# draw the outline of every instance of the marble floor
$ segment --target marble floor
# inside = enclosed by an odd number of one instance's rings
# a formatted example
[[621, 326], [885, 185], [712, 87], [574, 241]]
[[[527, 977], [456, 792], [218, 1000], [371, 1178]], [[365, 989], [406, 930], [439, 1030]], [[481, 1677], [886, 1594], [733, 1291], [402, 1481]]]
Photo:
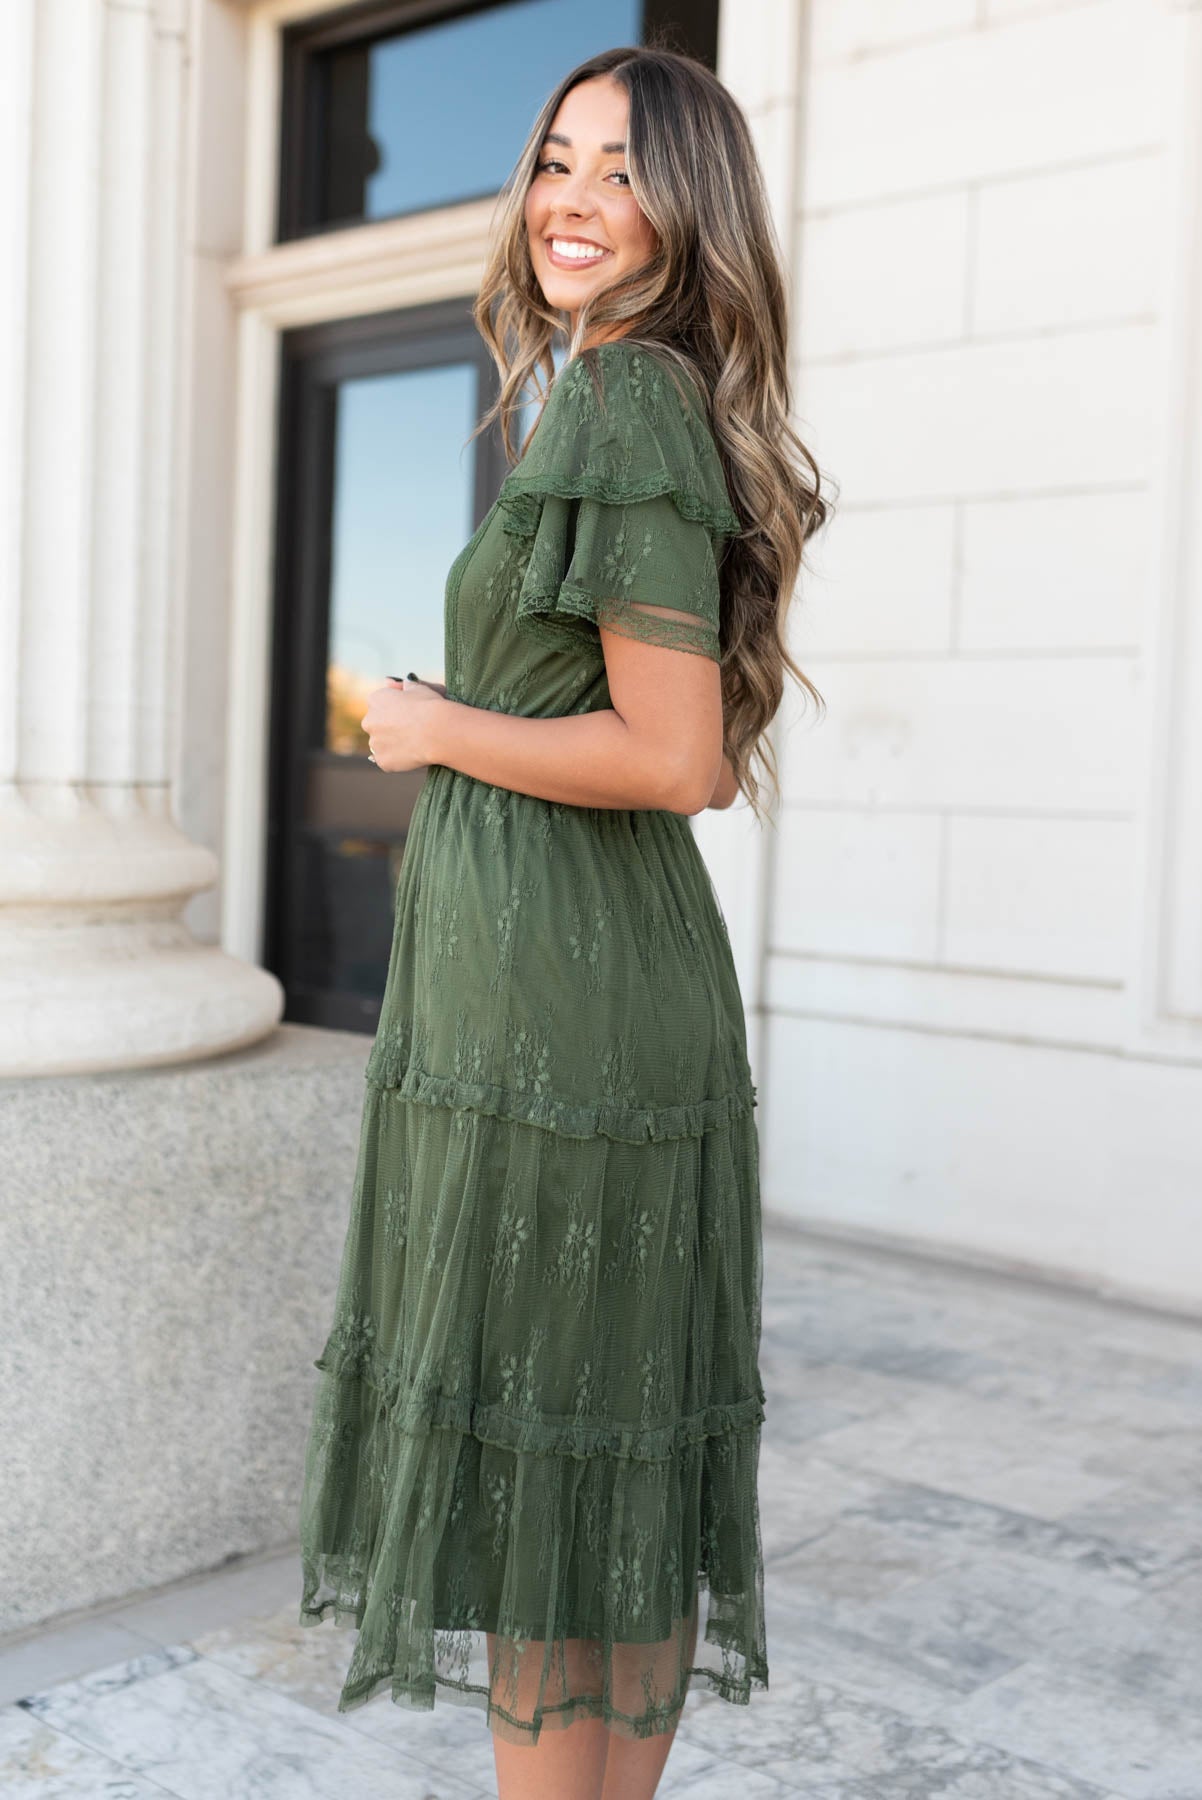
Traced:
[[[772, 1228], [766, 1235], [762, 1370], [769, 1397], [760, 1477], [771, 1689], [738, 1709], [704, 1691], [691, 1695], [659, 1792], [699, 1800], [759, 1800], [796, 1794], [842, 1800], [1202, 1800], [1202, 1326], [1064, 1291], [878, 1251], [839, 1246]], [[495, 1793], [491, 1744], [480, 1715], [449, 1704], [416, 1715], [381, 1697], [345, 1716], [335, 1709], [354, 1634], [297, 1624], [298, 1564], [290, 1549], [0, 1645], [0, 1792], [9, 1800], [451, 1800]]]

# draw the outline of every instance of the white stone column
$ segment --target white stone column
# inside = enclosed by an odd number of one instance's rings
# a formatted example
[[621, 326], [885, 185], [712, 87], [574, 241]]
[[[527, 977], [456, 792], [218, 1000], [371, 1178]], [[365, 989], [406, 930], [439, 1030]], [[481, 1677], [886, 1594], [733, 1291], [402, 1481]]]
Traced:
[[6, 175], [0, 193], [0, 615], [0, 1075], [113, 1069], [198, 1058], [258, 1040], [282, 1015], [282, 989], [270, 974], [195, 942], [179, 915], [191, 896], [217, 880], [217, 858], [182, 835], [172, 818], [170, 775], [176, 714], [177, 546], [174, 517], [180, 432], [181, 184], [188, 65], [187, 0], [7, 0], [0, 30], [0, 122]]

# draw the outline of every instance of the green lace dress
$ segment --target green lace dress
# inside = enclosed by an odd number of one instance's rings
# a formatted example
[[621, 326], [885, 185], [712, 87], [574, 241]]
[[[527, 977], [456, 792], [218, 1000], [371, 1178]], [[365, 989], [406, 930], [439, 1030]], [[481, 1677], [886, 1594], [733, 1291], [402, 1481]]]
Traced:
[[[417, 801], [396, 891], [393, 946], [378, 1031], [367, 1062], [360, 1149], [332, 1325], [322, 1353], [301, 1505], [302, 1623], [332, 1618], [359, 1631], [338, 1706], [345, 1712], [387, 1688], [397, 1703], [428, 1710], [438, 1696], [481, 1708], [492, 1731], [521, 1743], [589, 1714], [626, 1736], [648, 1736], [675, 1723], [692, 1680], [739, 1704], [767, 1680], [757, 1473], [764, 1394], [759, 1372], [761, 1256], [757, 1137], [741, 1000], [724, 919], [687, 815], [552, 803], [433, 765]], [[447, 577], [445, 624], [447, 692], [470, 705], [543, 718], [610, 705], [598, 625], [696, 655], [719, 657], [718, 557], [738, 523], [700, 401], [686, 402], [662, 358], [617, 341], [569, 361], [556, 377], [528, 448]]]

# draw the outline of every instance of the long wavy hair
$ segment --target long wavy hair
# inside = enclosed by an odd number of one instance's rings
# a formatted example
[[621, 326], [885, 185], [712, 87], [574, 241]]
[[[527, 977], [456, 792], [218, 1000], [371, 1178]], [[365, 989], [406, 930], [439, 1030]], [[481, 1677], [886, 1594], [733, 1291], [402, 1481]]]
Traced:
[[[825, 523], [831, 510], [817, 465], [791, 424], [786, 291], [780, 252], [749, 127], [739, 104], [703, 63], [669, 48], [625, 46], [598, 53], [573, 69], [547, 99], [498, 198], [474, 319], [499, 371], [499, 393], [477, 428], [484, 431], [498, 417], [506, 455], [512, 466], [530, 439], [514, 440], [532, 391], [544, 401], [557, 371], [552, 349], [567, 339], [566, 355], [592, 361], [583, 341], [621, 336], [674, 363], [699, 386], [742, 531], [727, 541], [720, 565], [723, 743], [740, 788], [761, 821], [767, 816], [753, 762], [758, 759], [779, 802], [779, 776], [769, 728], [780, 706], [786, 669], [823, 712], [824, 699], [788, 652], [786, 619], [801, 569], [806, 539]], [[626, 166], [629, 185], [659, 241], [649, 261], [582, 301], [573, 335], [568, 312], [549, 307], [533, 269], [525, 220], [526, 197], [546, 135], [566, 94], [582, 81], [612, 76], [629, 95]]]

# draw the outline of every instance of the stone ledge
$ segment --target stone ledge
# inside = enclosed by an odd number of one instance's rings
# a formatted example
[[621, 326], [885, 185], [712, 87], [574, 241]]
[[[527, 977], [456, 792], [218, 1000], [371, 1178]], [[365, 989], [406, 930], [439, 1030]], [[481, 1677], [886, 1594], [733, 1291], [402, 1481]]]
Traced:
[[295, 1535], [301, 1471], [319, 1354], [329, 1328], [356, 1164], [370, 1035], [284, 1024], [259, 1043], [205, 1060], [130, 1070], [0, 1080], [0, 1139], [4, 1146], [4, 1203], [0, 1211], [0, 1302], [8, 1325], [0, 1345], [0, 1427], [6, 1447], [6, 1504], [0, 1516], [0, 1632], [10, 1632], [267, 1549]]

